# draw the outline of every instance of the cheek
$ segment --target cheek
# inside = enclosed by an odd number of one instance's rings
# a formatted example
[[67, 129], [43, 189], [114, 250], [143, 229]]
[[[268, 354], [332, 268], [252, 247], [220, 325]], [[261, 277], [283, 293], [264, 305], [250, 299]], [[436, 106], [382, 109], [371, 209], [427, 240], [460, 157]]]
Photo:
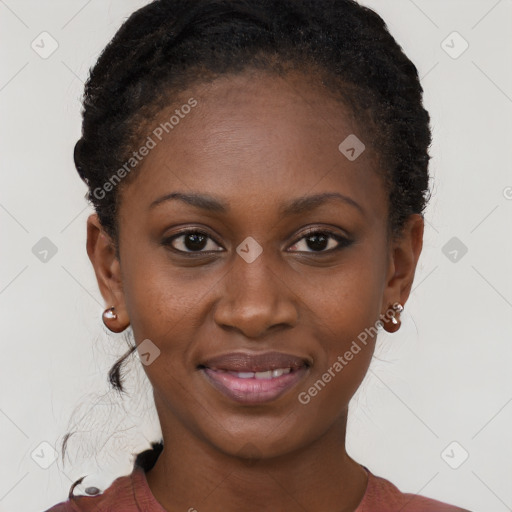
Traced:
[[345, 413], [350, 400], [366, 375], [374, 349], [374, 343], [368, 340], [367, 344], [360, 344], [357, 348], [353, 346], [337, 354], [326, 366], [317, 368], [306, 386], [300, 390], [297, 396], [298, 407], [302, 407], [306, 413], [316, 417], [329, 418], [329, 421]]
[[317, 280], [314, 287], [310, 286], [308, 307], [311, 322], [317, 326], [315, 336], [322, 348], [318, 352], [314, 372], [309, 381], [310, 386], [302, 389], [304, 395], [298, 397], [300, 403], [322, 415], [334, 415], [340, 412], [340, 406], [346, 405], [359, 386], [367, 372], [374, 351], [386, 274], [385, 258], [377, 250], [371, 251], [362, 250], [354, 252], [354, 257], [347, 260], [345, 264], [327, 278]]
[[[318, 331], [316, 337], [321, 347], [317, 352], [317, 359], [311, 380], [315, 383], [316, 390], [323, 393], [327, 403], [332, 398], [332, 402], [337, 408], [341, 404], [346, 404], [358, 387], [367, 372], [373, 353], [378, 332], [378, 312], [379, 300], [371, 294], [358, 293], [348, 296], [344, 295], [339, 297], [338, 307], [324, 308], [318, 311], [317, 320]], [[316, 393], [314, 389], [308, 389], [308, 394], [314, 397]], [[371, 314], [371, 310], [377, 311], [375, 315]], [[329, 388], [326, 393], [323, 388]]]
[[166, 339], [173, 330], [180, 331], [188, 325], [195, 312], [207, 285], [201, 280], [188, 278], [187, 271], [174, 267], [160, 255], [151, 254], [149, 250], [146, 255], [135, 257], [128, 253], [123, 261], [123, 287], [126, 305], [135, 337], [137, 341], [147, 338], [158, 340]]
[[300, 407], [304, 407], [308, 414], [322, 418], [327, 422], [346, 412], [346, 407], [367, 373], [375, 347], [375, 343], [378, 332], [380, 297], [371, 286], [365, 286], [357, 279], [345, 281], [344, 286], [330, 287], [330, 301], [318, 303], [318, 308], [313, 312], [317, 327], [315, 336], [321, 348], [316, 351], [317, 360], [312, 368], [312, 373], [306, 384], [299, 392], [297, 399]]
[[214, 272], [206, 273], [201, 277], [197, 278], [198, 269], [188, 269], [173, 267], [164, 256], [152, 254], [147, 253], [144, 257], [135, 258], [127, 254], [123, 261], [123, 285], [126, 305], [134, 338], [137, 345], [146, 340], [150, 340], [157, 348], [158, 357], [155, 362], [144, 366], [144, 370], [155, 389], [174, 389], [174, 395], [184, 379], [189, 377], [195, 344], [195, 340], [201, 339], [199, 332], [208, 315], [207, 291], [215, 287], [220, 277]]
[[354, 248], [347, 256], [343, 263], [324, 274], [318, 274], [314, 277], [305, 275], [301, 280], [303, 289], [299, 292], [310, 309], [320, 328], [324, 327], [324, 336], [331, 341], [330, 346], [335, 348], [336, 344], [332, 342], [332, 338], [338, 338], [341, 344], [338, 350], [343, 350], [347, 340], [354, 339], [367, 328], [374, 325], [379, 318], [386, 281], [386, 259], [384, 249], [379, 249], [380, 245], [367, 243]]
[[[185, 289], [187, 293], [183, 293], [183, 289], [170, 279], [169, 275], [146, 263], [143, 269], [131, 275], [135, 276], [129, 280], [125, 289], [127, 308], [136, 345], [142, 344], [141, 354], [145, 352], [147, 346], [152, 358], [149, 364], [143, 364], [143, 368], [155, 391], [172, 390], [173, 403], [188, 399], [186, 395], [181, 396], [182, 384], [187, 377], [191, 345], [190, 341], [197, 337], [193, 314], [197, 309], [197, 298], [195, 293], [191, 293], [189, 288]], [[150, 344], [145, 340], [151, 340]]]

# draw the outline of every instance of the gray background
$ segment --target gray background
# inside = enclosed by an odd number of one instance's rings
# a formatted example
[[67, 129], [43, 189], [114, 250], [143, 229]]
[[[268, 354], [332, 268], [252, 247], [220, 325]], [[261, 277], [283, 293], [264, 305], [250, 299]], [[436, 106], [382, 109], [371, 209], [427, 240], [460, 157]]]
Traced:
[[[425, 243], [412, 295], [406, 306], [402, 328], [396, 335], [381, 334], [374, 363], [352, 403], [347, 443], [350, 455], [377, 474], [390, 480], [402, 490], [425, 495], [481, 512], [512, 511], [512, 386], [510, 373], [512, 302], [511, 242], [512, 198], [511, 142], [512, 130], [512, 0], [373, 0], [361, 2], [377, 11], [418, 68], [425, 91], [425, 103], [432, 116], [434, 143], [432, 149], [433, 196], [427, 214]], [[126, 17], [146, 1], [126, 0], [0, 0], [1, 65], [0, 70], [0, 159], [2, 182], [0, 193], [1, 256], [0, 275], [0, 311], [2, 326], [0, 386], [0, 511], [41, 511], [66, 498], [71, 482], [89, 473], [79, 491], [92, 484], [104, 489], [115, 477], [130, 472], [130, 453], [144, 449], [160, 432], [144, 375], [136, 358], [128, 379], [134, 396], [122, 402], [107, 386], [105, 373], [126, 345], [122, 335], [107, 334], [100, 321], [103, 305], [85, 249], [85, 222], [90, 210], [84, 199], [86, 189], [73, 168], [72, 150], [80, 131], [80, 98], [89, 67]], [[65, 465], [53, 456], [66, 432], [79, 429], [70, 441], [70, 456]]]

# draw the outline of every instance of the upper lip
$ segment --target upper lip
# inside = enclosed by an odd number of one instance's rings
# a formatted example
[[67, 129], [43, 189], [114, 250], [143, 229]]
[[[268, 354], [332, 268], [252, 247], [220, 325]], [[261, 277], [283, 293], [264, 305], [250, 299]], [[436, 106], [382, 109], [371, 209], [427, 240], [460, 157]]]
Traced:
[[272, 352], [255, 353], [245, 352], [235, 352], [216, 356], [208, 359], [199, 365], [200, 368], [205, 367], [213, 369], [241, 372], [256, 372], [286, 368], [297, 368], [310, 366], [310, 361], [306, 358], [286, 353], [277, 352]]

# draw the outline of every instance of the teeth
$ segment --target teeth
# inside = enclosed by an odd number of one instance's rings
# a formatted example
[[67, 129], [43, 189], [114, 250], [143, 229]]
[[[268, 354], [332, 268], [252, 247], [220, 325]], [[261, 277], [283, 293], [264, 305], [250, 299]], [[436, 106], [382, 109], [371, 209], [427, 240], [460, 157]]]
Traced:
[[242, 379], [250, 379], [248, 378], [264, 379], [266, 380], [279, 377], [283, 375], [291, 372], [291, 368], [283, 368], [279, 369], [271, 370], [259, 372], [228, 372]]
[[286, 374], [291, 372], [291, 368], [286, 368], [284, 369], [276, 369], [272, 371], [272, 377], [280, 377], [281, 375]]
[[272, 377], [272, 372], [270, 369], [269, 371], [257, 372], [255, 374], [255, 378], [260, 379], [271, 379]]

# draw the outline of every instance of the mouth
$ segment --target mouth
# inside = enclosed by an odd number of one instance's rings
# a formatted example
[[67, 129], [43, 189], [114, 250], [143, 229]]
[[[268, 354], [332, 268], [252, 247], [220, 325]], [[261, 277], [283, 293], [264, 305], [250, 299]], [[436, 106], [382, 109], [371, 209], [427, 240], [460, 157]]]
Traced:
[[298, 384], [308, 372], [311, 365], [310, 359], [277, 352], [268, 352], [259, 354], [243, 353], [239, 352], [219, 356], [209, 359], [198, 366], [199, 370], [204, 374], [207, 380], [216, 390], [220, 392], [226, 397], [236, 402], [246, 404], [260, 404], [275, 400]]

